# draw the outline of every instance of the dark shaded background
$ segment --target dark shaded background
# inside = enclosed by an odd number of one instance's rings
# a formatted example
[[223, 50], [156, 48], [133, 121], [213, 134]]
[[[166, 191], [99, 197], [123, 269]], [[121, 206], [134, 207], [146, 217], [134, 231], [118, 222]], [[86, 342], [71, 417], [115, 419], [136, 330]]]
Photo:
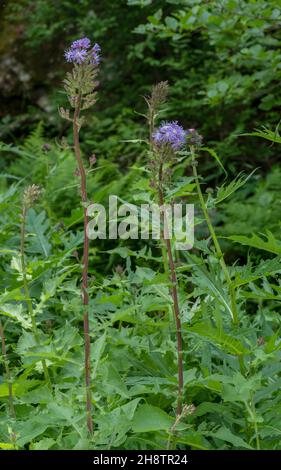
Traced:
[[[146, 0], [95, 1], [91, 0], [70, 1], [40, 0], [7, 0], [1, 3], [0, 64], [0, 139], [6, 142], [21, 142], [41, 119], [47, 138], [60, 137], [66, 132], [65, 123], [58, 117], [57, 108], [64, 100], [61, 90], [61, 82], [68, 67], [63, 58], [64, 50], [74, 38], [86, 35], [101, 44], [103, 57], [101, 68], [99, 101], [89, 120], [89, 125], [82, 135], [86, 146], [89, 140], [98, 153], [124, 167], [135, 157], [135, 149], [120, 141], [137, 137], [142, 134], [142, 120], [134, 111], [144, 111], [143, 96], [155, 82], [168, 79], [171, 85], [171, 99], [164, 117], [177, 119], [187, 127], [196, 127], [204, 135], [205, 143], [218, 151], [227, 168], [233, 175], [242, 170], [248, 171], [258, 166], [265, 175], [278, 163], [279, 152], [276, 147], [257, 139], [237, 136], [264, 125], [274, 129], [280, 118], [280, 81], [281, 69], [280, 36], [281, 11], [279, 0], [263, 1]], [[220, 174], [214, 162], [207, 158], [204, 167], [211, 184], [215, 184]], [[6, 155], [1, 160], [2, 169], [10, 165]]]

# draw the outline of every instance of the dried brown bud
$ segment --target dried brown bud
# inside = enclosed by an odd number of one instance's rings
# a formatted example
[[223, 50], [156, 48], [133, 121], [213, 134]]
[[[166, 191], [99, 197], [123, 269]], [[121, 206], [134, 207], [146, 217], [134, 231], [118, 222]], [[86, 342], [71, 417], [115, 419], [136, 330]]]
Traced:
[[90, 168], [91, 167], [97, 162], [95, 161], [97, 161], [95, 153], [94, 155], [93, 153], [89, 159]]
[[41, 151], [48, 152], [52, 149], [51, 148], [50, 144], [46, 143], [44, 143], [41, 148], [43, 150]]
[[123, 267], [121, 265], [117, 265], [115, 268], [115, 270], [116, 274], [121, 275], [124, 273]]
[[169, 85], [167, 81], [162, 81], [152, 87], [152, 91], [151, 96], [149, 100], [151, 106], [155, 109], [156, 109], [166, 101], [169, 90]]
[[193, 414], [196, 410], [196, 408], [194, 404], [189, 404], [191, 405], [184, 405], [182, 414], [184, 415], [182, 416], [185, 416]]
[[75, 250], [72, 252], [72, 256], [73, 256], [78, 260], [76, 261], [80, 262], [79, 257], [79, 255], [77, 250]]
[[258, 346], [261, 346], [265, 344], [265, 340], [263, 336], [259, 337], [257, 342]]
[[24, 191], [23, 196], [23, 203], [26, 208], [33, 206], [40, 196], [42, 192], [42, 190], [38, 185], [32, 184], [32, 185], [27, 187]]

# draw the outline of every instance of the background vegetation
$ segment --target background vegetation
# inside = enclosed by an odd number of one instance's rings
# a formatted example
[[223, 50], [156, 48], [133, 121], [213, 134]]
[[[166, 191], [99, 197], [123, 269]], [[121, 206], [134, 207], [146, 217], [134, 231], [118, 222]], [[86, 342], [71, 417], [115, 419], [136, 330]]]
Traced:
[[[91, 327], [94, 437], [88, 438], [85, 420], [83, 378], [83, 348], [80, 289], [80, 259], [82, 247], [82, 209], [80, 205], [70, 129], [56, 111], [66, 101], [61, 84], [68, 66], [63, 57], [64, 49], [77, 37], [88, 36], [103, 47], [98, 101], [80, 135], [85, 161], [94, 153], [98, 160], [89, 175], [89, 193], [95, 201], [107, 204], [108, 194], [114, 194], [130, 202], [142, 202], [149, 192], [149, 178], [145, 172], [146, 145], [125, 141], [145, 138], [146, 131], [141, 113], [146, 112], [143, 97], [159, 81], [168, 80], [171, 86], [171, 96], [163, 114], [164, 119], [176, 119], [187, 128], [194, 127], [204, 136], [204, 144], [216, 152], [228, 175], [208, 152], [202, 152], [199, 165], [204, 195], [207, 187], [214, 189], [208, 196], [210, 213], [237, 288], [240, 326], [232, 326], [228, 311], [228, 294], [219, 265], [208, 240], [209, 235], [190, 181], [192, 170], [184, 162], [176, 167], [177, 195], [196, 203], [198, 221], [195, 249], [179, 256], [177, 267], [179, 280], [181, 312], [184, 331], [185, 403], [197, 407], [181, 421], [172, 438], [174, 447], [192, 449], [280, 449], [280, 339], [280, 185], [281, 171], [279, 159], [281, 138], [277, 130], [280, 118], [281, 38], [281, 9], [279, 0], [139, 0], [101, 1], [9, 0], [1, 5], [0, 34], [0, 160], [1, 278], [0, 307], [7, 352], [2, 358], [0, 377], [0, 447], [24, 449], [99, 448], [154, 449], [165, 448], [174, 422], [176, 395], [176, 366], [175, 333], [167, 281], [163, 276], [160, 252], [154, 243], [99, 241], [90, 245], [90, 315]], [[40, 345], [34, 343], [27, 307], [19, 258], [21, 211], [23, 188], [34, 183], [44, 187], [44, 193], [36, 207], [28, 210], [26, 248], [28, 277], [33, 305], [40, 330]], [[9, 410], [8, 364], [13, 384], [15, 416]], [[53, 387], [50, 392], [42, 373], [42, 359], [48, 362]], [[246, 375], [239, 373], [238, 358], [242, 353], [246, 359]], [[228, 185], [243, 171], [244, 178], [253, 173], [243, 184]]]

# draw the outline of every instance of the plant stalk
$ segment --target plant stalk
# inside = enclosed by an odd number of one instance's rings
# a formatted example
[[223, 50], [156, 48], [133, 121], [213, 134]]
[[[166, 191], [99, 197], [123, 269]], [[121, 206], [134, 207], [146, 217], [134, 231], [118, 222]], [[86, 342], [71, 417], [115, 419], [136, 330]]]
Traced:
[[7, 355], [5, 338], [4, 334], [4, 330], [1, 320], [0, 323], [0, 331], [2, 350], [3, 360], [6, 372], [7, 381], [8, 385], [9, 405], [9, 408], [10, 414], [12, 418], [16, 418], [15, 410], [13, 400], [13, 392], [11, 376], [9, 365], [9, 363]]
[[[225, 262], [223, 254], [217, 237], [212, 223], [210, 218], [206, 204], [202, 193], [197, 170], [197, 167], [195, 163], [195, 150], [193, 146], [191, 146], [192, 165], [194, 178], [195, 178], [196, 187], [202, 211], [203, 211], [206, 222], [213, 241], [216, 253], [218, 258], [228, 286], [230, 298], [231, 306], [232, 318], [233, 324], [237, 326], [239, 323], [239, 319], [237, 309], [236, 295], [236, 291], [231, 279], [228, 268]], [[245, 374], [245, 367], [242, 354], [238, 357], [241, 373]]]
[[89, 253], [89, 240], [87, 234], [88, 217], [87, 212], [87, 187], [86, 174], [81, 155], [79, 136], [79, 119], [81, 107], [81, 97], [79, 96], [75, 107], [73, 119], [74, 150], [78, 166], [81, 184], [81, 195], [83, 207], [84, 225], [84, 235], [83, 258], [82, 283], [81, 289], [82, 291], [82, 297], [84, 308], [83, 318], [84, 330], [84, 337], [85, 359], [84, 365], [85, 367], [86, 402], [87, 424], [88, 430], [91, 435], [93, 432], [92, 409], [91, 384], [90, 353], [89, 317], [87, 308], [89, 303], [88, 286], [88, 275]]
[[[172, 297], [173, 301], [173, 307], [176, 325], [177, 344], [178, 360], [178, 387], [177, 410], [176, 414], [179, 416], [182, 414], [182, 406], [183, 384], [183, 352], [182, 331], [178, 298], [177, 283], [177, 278], [175, 266], [172, 251], [171, 242], [169, 238], [165, 237], [164, 231], [161, 229], [161, 238], [166, 247], [167, 252], [171, 283], [172, 283], [171, 292]], [[163, 220], [164, 226], [168, 226], [167, 221], [166, 215], [164, 207], [164, 193], [162, 184], [163, 172], [163, 168], [161, 163], [159, 170], [158, 187], [158, 194], [159, 204], [163, 209]], [[165, 265], [165, 258], [164, 260], [163, 260]]]

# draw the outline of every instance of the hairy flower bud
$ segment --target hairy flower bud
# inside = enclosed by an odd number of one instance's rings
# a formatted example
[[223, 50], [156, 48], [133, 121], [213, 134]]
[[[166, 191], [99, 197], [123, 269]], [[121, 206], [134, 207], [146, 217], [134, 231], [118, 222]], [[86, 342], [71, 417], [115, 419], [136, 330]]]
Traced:
[[32, 184], [33, 185], [27, 187], [24, 191], [23, 198], [23, 203], [26, 208], [32, 207], [38, 199], [40, 196], [42, 192], [42, 190], [38, 185]]
[[89, 157], [89, 162], [91, 168], [95, 163], [96, 163], [97, 159], [95, 154], [93, 154]]
[[188, 139], [187, 139], [190, 145], [194, 145], [200, 147], [202, 144], [203, 137], [193, 128], [189, 128], [191, 129], [188, 129], [187, 134]]
[[41, 148], [43, 150], [41, 151], [48, 152], [52, 149], [51, 148], [50, 144], [46, 143], [44, 143]]
[[156, 109], [166, 101], [169, 90], [169, 85], [167, 81], [162, 81], [152, 87], [152, 91], [151, 96], [149, 100], [151, 105], [154, 109]]

